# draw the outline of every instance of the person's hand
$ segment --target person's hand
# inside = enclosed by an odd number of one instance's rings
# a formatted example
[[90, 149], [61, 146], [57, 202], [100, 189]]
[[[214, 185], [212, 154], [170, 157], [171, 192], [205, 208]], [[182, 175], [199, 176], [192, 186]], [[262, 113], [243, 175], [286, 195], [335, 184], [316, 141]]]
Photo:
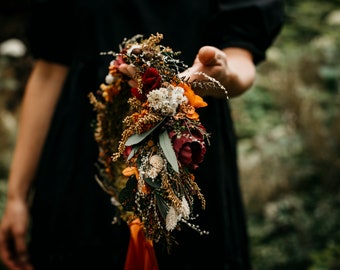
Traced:
[[[189, 79], [189, 81], [200, 80], [206, 80], [206, 78], [199, 74], [203, 73], [204, 74], [215, 79], [216, 81], [220, 82], [222, 86], [226, 88], [229, 82], [229, 74], [230, 72], [228, 64], [228, 60], [226, 54], [222, 51], [214, 47], [210, 46], [203, 46], [199, 51], [196, 57], [192, 66], [179, 75], [183, 78], [184, 76], [185, 80]], [[213, 89], [207, 88], [199, 88], [195, 89], [196, 93], [202, 96], [213, 96], [219, 98], [226, 98], [226, 92], [222, 88], [218, 87]]]
[[21, 110], [17, 139], [9, 172], [7, 196], [7, 201], [0, 226], [0, 256], [3, 263], [11, 270], [29, 270], [33, 269], [28, 260], [29, 258], [26, 244], [29, 222], [29, 210], [28, 200], [31, 188], [41, 157], [42, 150], [52, 121], [53, 115], [70, 68], [61, 64], [40, 59], [35, 62], [32, 70], [25, 87]]
[[[223, 80], [226, 85], [228, 77], [227, 75], [228, 71], [226, 55], [221, 51], [214, 47], [206, 46], [201, 48], [195, 59], [193, 66], [185, 71], [178, 76], [186, 78], [189, 78], [191, 82], [196, 79], [207, 79], [195, 73], [202, 72], [218, 81], [223, 85]], [[128, 82], [131, 87], [136, 87], [138, 86], [137, 82], [133, 79], [136, 71], [134, 66], [123, 63], [119, 66], [119, 70], [126, 75], [132, 79]], [[201, 95], [207, 95], [209, 90], [211, 90], [211, 95], [226, 98], [226, 92], [220, 89], [214, 91], [211, 89], [205, 89], [204, 92], [199, 89], [195, 89], [196, 92]]]
[[136, 72], [136, 68], [132, 65], [127, 64], [125, 63], [121, 63], [118, 68], [120, 72], [121, 72], [126, 75], [130, 78], [131, 78], [128, 82], [129, 86], [135, 88], [133, 87], [138, 87], [138, 83], [134, 80], [134, 77]]
[[[192, 66], [192, 67], [183, 72], [180, 76], [183, 76], [191, 81], [197, 79], [201, 80], [205, 78], [198, 73], [203, 73], [216, 80], [228, 91], [228, 97], [234, 97], [240, 95], [251, 86], [255, 78], [255, 66], [253, 62], [251, 53], [245, 49], [239, 48], [228, 48], [221, 50], [212, 46], [204, 46], [200, 48]], [[202, 89], [195, 89], [196, 93], [202, 96], [212, 96], [218, 98], [225, 98], [226, 94], [224, 90], [218, 87], [208, 88], [210, 87]]]
[[28, 227], [28, 222], [29, 218], [28, 209], [27, 203], [21, 200], [14, 200], [8, 199], [3, 216], [1, 221], [0, 228], [0, 256], [3, 264], [11, 270], [33, 270], [33, 268], [29, 261], [28, 251], [27, 250], [26, 239]]
[[[190, 81], [199, 80], [207, 80], [207, 78], [199, 74], [203, 73], [219, 82], [224, 87], [218, 87], [214, 86], [210, 88], [208, 87], [194, 89], [197, 94], [201, 96], [211, 96], [226, 99], [226, 90], [229, 97], [234, 97], [239, 95], [248, 90], [254, 81], [256, 72], [251, 53], [245, 49], [239, 48], [227, 48], [223, 50], [210, 46], [203, 46], [199, 51], [192, 66], [180, 74], [178, 75]], [[119, 70], [126, 75], [130, 77], [129, 84], [132, 87], [138, 87], [137, 81], [133, 80], [135, 73], [135, 67], [124, 63], [119, 66]]]

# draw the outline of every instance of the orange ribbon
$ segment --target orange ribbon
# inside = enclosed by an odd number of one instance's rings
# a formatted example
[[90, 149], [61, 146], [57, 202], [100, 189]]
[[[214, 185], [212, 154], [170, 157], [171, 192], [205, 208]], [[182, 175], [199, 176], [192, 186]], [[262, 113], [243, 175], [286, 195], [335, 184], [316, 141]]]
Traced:
[[153, 245], [153, 242], [145, 237], [141, 222], [138, 218], [134, 220], [129, 224], [130, 230], [130, 238], [129, 245], [125, 262], [124, 270], [158, 270], [158, 264]]

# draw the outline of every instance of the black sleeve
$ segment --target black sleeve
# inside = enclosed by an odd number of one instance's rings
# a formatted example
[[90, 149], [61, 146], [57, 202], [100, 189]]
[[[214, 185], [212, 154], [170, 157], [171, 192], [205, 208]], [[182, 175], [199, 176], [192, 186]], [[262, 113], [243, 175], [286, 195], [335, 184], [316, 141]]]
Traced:
[[255, 64], [256, 64], [265, 59], [265, 53], [268, 48], [273, 42], [282, 28], [284, 20], [284, 7], [283, 0], [260, 0], [256, 1], [252, 0], [238, 0], [236, 1], [220, 0], [218, 6], [219, 10], [218, 14], [210, 28], [212, 31], [213, 38], [220, 48], [233, 47], [239, 47], [247, 49], [253, 54]]
[[73, 8], [72, 10], [73, 1], [61, 0], [36, 0], [31, 1], [30, 10], [26, 26], [26, 35], [30, 51], [34, 58], [38, 58], [62, 64], [69, 65], [72, 58], [74, 47], [73, 23], [74, 15]]

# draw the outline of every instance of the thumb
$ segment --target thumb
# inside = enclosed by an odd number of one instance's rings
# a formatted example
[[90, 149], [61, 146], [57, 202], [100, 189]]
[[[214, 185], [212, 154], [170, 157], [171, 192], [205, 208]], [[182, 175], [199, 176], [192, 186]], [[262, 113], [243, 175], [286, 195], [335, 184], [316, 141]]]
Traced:
[[210, 66], [216, 65], [216, 64], [218, 60], [218, 56], [216, 48], [215, 48], [211, 46], [205, 46], [201, 48], [198, 53], [198, 59], [203, 65]]

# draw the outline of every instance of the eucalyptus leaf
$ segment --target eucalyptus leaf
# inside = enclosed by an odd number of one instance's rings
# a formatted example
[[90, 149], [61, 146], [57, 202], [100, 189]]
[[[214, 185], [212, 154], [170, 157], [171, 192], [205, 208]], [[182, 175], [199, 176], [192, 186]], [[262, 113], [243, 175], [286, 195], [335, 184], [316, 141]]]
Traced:
[[170, 139], [166, 130], [165, 131], [159, 134], [159, 142], [162, 149], [166, 158], [172, 167], [175, 172], [179, 173], [179, 170], [177, 158]]
[[127, 140], [125, 144], [127, 146], [131, 146], [137, 144], [145, 139], [148, 135], [152, 133], [153, 129], [151, 129], [143, 133], [139, 134], [134, 134], [130, 136]]
[[127, 158], [127, 160], [130, 160], [135, 154], [139, 147], [135, 146], [133, 146], [129, 155]]
[[127, 146], [131, 146], [140, 143], [142, 141], [156, 129], [164, 120], [164, 119], [154, 127], [151, 129], [143, 133], [139, 134], [134, 134], [130, 136], [127, 140], [125, 144]]

